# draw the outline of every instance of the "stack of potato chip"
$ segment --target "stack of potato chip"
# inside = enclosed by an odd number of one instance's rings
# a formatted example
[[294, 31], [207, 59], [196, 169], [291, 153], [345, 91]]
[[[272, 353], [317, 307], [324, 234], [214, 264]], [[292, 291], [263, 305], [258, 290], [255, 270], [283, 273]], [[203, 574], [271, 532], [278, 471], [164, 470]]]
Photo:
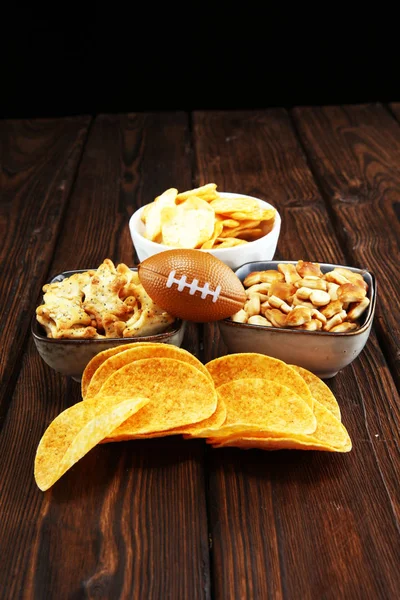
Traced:
[[176, 188], [169, 188], [143, 209], [142, 220], [145, 225], [145, 237], [152, 241], [174, 248], [201, 249], [205, 250], [226, 248], [248, 243], [265, 235], [272, 230], [276, 213], [275, 209], [263, 209], [256, 199], [246, 196], [221, 196], [215, 183], [210, 183], [201, 187], [179, 193]]
[[232, 354], [218, 358], [204, 365], [188, 351], [171, 345], [156, 343], [136, 342], [107, 350], [96, 355], [87, 365], [82, 378], [82, 401], [64, 411], [49, 425], [38, 446], [35, 462], [35, 478], [39, 488], [45, 490], [52, 486], [68, 469], [98, 443], [168, 436], [181, 434], [186, 438], [204, 438], [215, 447], [236, 446], [241, 448], [321, 450], [335, 452], [349, 452], [352, 447], [349, 435], [342, 423], [338, 403], [328, 387], [316, 376], [302, 368], [288, 365], [280, 360], [256, 353]]

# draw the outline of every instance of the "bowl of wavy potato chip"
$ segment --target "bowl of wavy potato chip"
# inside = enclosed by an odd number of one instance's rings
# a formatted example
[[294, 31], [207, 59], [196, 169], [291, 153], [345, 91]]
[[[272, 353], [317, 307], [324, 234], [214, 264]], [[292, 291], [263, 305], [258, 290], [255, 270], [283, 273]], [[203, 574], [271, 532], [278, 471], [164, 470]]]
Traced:
[[141, 342], [123, 347], [104, 350], [90, 360], [84, 371], [81, 384], [82, 400], [59, 414], [47, 427], [38, 444], [34, 466], [34, 475], [38, 487], [44, 491], [50, 488], [77, 462], [98, 444], [124, 442], [138, 443], [144, 439], [180, 436], [187, 440], [201, 438], [216, 448], [233, 446], [244, 449], [277, 450], [299, 450], [347, 453], [352, 449], [351, 439], [342, 419], [342, 413], [337, 400], [327, 385], [315, 375], [305, 369], [259, 353], [238, 353], [219, 357], [205, 364], [185, 349], [167, 344]]
[[244, 194], [224, 192], [218, 192], [216, 184], [210, 183], [200, 187], [180, 192], [177, 188], [169, 188], [152, 201], [135, 212], [131, 217], [129, 223], [131, 237], [140, 262], [159, 252], [174, 248], [197, 249], [212, 254], [233, 269], [249, 261], [273, 259], [279, 237], [281, 222], [280, 215], [274, 206], [264, 200]]
[[145, 291], [139, 280], [136, 268], [130, 268], [123, 263], [116, 265], [109, 259], [105, 259], [97, 269], [66, 271], [54, 277], [42, 287], [43, 295], [41, 304], [37, 308], [31, 324], [31, 332], [38, 352], [45, 363], [56, 371], [79, 381], [86, 366], [93, 356], [105, 350], [123, 346], [129, 343], [139, 341], [163, 343], [181, 346], [185, 327], [184, 322], [173, 317], [154, 303]]
[[367, 342], [371, 330], [376, 304], [376, 281], [374, 275], [365, 269], [333, 264], [298, 260], [294, 261], [257, 261], [244, 264], [235, 272], [244, 285], [247, 298], [243, 308], [231, 317], [218, 322], [222, 337], [230, 352], [244, 352], [253, 351], [265, 354], [305, 368], [322, 378], [331, 378], [357, 358]]

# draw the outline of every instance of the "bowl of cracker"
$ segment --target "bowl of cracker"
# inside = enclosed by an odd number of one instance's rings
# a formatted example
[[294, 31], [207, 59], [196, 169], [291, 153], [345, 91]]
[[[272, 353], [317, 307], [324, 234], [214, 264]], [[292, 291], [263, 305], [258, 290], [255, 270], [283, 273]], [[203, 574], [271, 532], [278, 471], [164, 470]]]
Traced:
[[244, 194], [218, 191], [216, 183], [210, 183], [201, 187], [181, 192], [176, 188], [169, 188], [148, 204], [137, 210], [130, 218], [129, 225], [131, 237], [140, 262], [153, 255], [173, 248], [192, 249], [210, 253], [234, 270], [245, 262], [273, 259], [281, 229], [281, 218], [276, 208], [268, 202], [259, 198]]
[[367, 342], [371, 330], [376, 304], [376, 279], [369, 270], [333, 264], [298, 260], [294, 261], [259, 261], [245, 264], [235, 271], [244, 286], [247, 298], [243, 308], [229, 318], [218, 322], [221, 334], [229, 352], [256, 352], [280, 359], [289, 364], [305, 368], [321, 378], [331, 378], [357, 358]]
[[111, 259], [106, 258], [97, 269], [65, 271], [52, 277], [42, 288], [43, 296], [31, 321], [31, 331], [37, 351], [46, 364], [56, 371], [79, 381], [88, 362], [98, 353], [113, 348], [120, 348], [126, 344], [145, 342], [165, 343], [180, 346], [184, 335], [185, 323], [169, 314], [154, 303], [145, 291], [139, 280], [137, 270], [122, 263], [115, 265]]

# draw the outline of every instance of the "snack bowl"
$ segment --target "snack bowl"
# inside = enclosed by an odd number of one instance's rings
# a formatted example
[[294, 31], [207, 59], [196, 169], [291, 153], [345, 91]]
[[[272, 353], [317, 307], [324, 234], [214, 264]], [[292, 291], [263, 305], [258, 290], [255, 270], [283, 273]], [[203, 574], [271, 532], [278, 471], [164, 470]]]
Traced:
[[[360, 328], [349, 332], [309, 331], [297, 329], [270, 327], [252, 324], [235, 322], [230, 319], [225, 319], [218, 322], [221, 335], [229, 353], [254, 352], [268, 355], [282, 360], [288, 364], [298, 365], [312, 372], [322, 379], [332, 378], [341, 370], [350, 364], [362, 351], [369, 337], [375, 312], [376, 298], [376, 281], [374, 275], [369, 271], [346, 266], [345, 268], [355, 273], [361, 274], [368, 286], [367, 296], [371, 302], [360, 319]], [[298, 261], [273, 261], [260, 261], [245, 263], [235, 271], [242, 283], [248, 274], [255, 271], [276, 270], [278, 264], [291, 264], [296, 265]], [[344, 266], [327, 263], [319, 263], [323, 274], [337, 267]]]
[[[152, 342], [172, 344], [181, 347], [185, 329], [186, 322], [177, 318], [165, 331], [153, 335], [119, 338], [71, 339], [64, 339], [48, 338], [43, 328], [34, 314], [31, 323], [31, 332], [37, 351], [45, 363], [54, 370], [64, 375], [72, 377], [76, 381], [80, 381], [83, 372], [90, 359], [100, 352], [118, 346], [138, 342]], [[76, 273], [81, 273], [89, 269], [82, 270], [66, 271], [51, 278], [48, 283], [58, 282]]]
[[[223, 192], [218, 194], [222, 198], [229, 198], [246, 197], [253, 200], [257, 200], [260, 205], [263, 209], [276, 209], [276, 214], [274, 224], [271, 231], [259, 239], [243, 244], [229, 248], [202, 250], [198, 251], [210, 253], [234, 270], [247, 262], [273, 259], [278, 241], [281, 227], [281, 218], [276, 208], [269, 203], [258, 198], [242, 194]], [[134, 212], [129, 221], [130, 235], [140, 262], [153, 255], [172, 248], [166, 245], [154, 242], [144, 237], [145, 229], [145, 225], [142, 221], [142, 215], [145, 207], [142, 207]]]

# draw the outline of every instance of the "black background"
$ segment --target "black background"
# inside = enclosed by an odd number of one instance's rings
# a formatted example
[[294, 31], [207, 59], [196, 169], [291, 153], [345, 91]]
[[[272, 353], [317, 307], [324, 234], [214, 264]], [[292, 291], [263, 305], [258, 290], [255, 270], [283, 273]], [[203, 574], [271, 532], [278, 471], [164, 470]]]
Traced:
[[373, 13], [364, 7], [352, 13], [326, 6], [304, 12], [304, 7], [296, 11], [286, 5], [272, 11], [270, 5], [249, 3], [245, 10], [238, 4], [218, 5], [182, 5], [174, 10], [151, 4], [131, 6], [129, 11], [120, 7], [92, 5], [87, 10], [58, 7], [42, 13], [20, 8], [1, 15], [1, 63], [0, 118], [15, 118], [162, 110], [221, 109], [245, 109], [281, 106], [335, 104], [400, 101], [399, 65], [400, 61], [398, 34], [395, 30], [395, 19], [388, 9], [375, 7]]

